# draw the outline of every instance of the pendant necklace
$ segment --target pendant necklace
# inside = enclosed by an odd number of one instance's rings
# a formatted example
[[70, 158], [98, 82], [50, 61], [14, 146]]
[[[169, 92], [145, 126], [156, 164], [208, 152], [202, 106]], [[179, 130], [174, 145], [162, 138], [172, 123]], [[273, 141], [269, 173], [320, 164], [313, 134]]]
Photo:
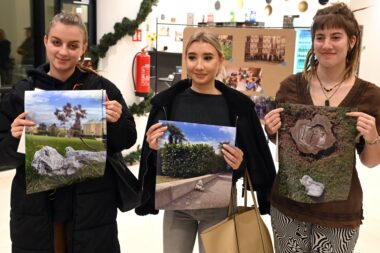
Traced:
[[316, 76], [323, 90], [328, 93], [330, 92], [338, 86], [345, 80], [343, 79], [334, 85], [330, 88], [326, 88], [322, 83], [316, 71]]
[[[338, 91], [344, 80], [342, 79], [339, 83], [335, 84], [332, 88], [328, 89], [326, 89], [319, 78], [318, 74], [316, 72], [316, 76], [321, 88], [323, 93], [326, 98], [325, 103], [324, 101], [325, 106], [330, 106], [330, 100], [336, 93]], [[326, 94], [329, 92], [333, 90], [335, 88], [336, 88], [334, 92], [330, 95]]]

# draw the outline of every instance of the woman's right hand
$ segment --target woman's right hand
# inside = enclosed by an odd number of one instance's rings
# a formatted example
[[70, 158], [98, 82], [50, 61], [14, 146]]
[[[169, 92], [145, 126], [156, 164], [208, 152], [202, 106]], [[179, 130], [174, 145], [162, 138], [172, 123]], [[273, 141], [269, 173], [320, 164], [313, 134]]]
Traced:
[[34, 126], [35, 124], [33, 121], [27, 120], [25, 118], [27, 114], [27, 112], [24, 112], [17, 116], [11, 125], [11, 133], [13, 137], [18, 139], [21, 137], [23, 130], [25, 126]]
[[158, 143], [157, 139], [162, 136], [167, 129], [167, 127], [166, 126], [162, 126], [162, 123], [156, 123], [149, 128], [146, 134], [146, 140], [148, 143], [150, 148], [154, 150], [157, 150], [158, 148]]
[[280, 112], [281, 112], [285, 109], [281, 108], [276, 108], [265, 115], [264, 120], [265, 124], [265, 128], [267, 132], [268, 135], [275, 135], [281, 126], [281, 121]]

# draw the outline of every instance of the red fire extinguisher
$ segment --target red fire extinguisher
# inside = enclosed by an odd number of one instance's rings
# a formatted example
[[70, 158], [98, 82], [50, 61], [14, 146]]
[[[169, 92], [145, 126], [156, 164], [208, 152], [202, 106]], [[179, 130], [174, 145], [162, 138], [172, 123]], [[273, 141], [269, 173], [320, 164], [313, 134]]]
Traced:
[[[150, 55], [145, 51], [146, 47], [143, 48], [143, 49], [134, 56], [132, 67], [132, 76], [135, 90], [135, 94], [136, 96], [145, 97], [149, 94], [150, 88]], [[134, 71], [136, 71], [136, 78], [135, 80]], [[135, 66], [135, 61], [136, 63], [136, 68], [134, 68]]]

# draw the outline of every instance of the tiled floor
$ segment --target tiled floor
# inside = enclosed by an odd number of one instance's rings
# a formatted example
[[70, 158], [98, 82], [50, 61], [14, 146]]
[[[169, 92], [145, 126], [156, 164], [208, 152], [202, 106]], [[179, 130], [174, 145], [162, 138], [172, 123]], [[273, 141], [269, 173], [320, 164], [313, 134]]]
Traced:
[[[162, 252], [162, 212], [158, 215], [141, 217], [137, 215], [132, 211], [127, 213], [119, 213], [118, 219], [119, 229], [119, 237], [121, 248], [123, 253], [158, 253]], [[365, 219], [360, 231], [360, 237], [355, 252], [358, 253], [374, 253], [379, 252], [380, 246], [380, 234], [377, 229], [380, 224], [380, 204], [378, 204], [380, 197], [380, 166], [373, 169], [368, 169], [360, 165], [358, 169], [365, 197], [364, 202], [364, 213]], [[0, 172], [0, 253], [6, 253], [11, 252], [11, 248], [9, 236], [9, 212], [10, 184], [15, 170]], [[137, 166], [131, 166], [131, 171], [137, 172]], [[265, 215], [264, 220], [269, 225], [269, 216]], [[199, 253], [196, 246], [193, 253]]]

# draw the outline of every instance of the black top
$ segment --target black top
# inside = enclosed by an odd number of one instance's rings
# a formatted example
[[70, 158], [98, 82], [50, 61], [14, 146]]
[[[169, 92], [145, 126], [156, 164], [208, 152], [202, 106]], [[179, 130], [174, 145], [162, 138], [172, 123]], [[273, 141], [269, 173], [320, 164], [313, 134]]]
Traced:
[[172, 120], [179, 121], [195, 123], [206, 124], [218, 125], [225, 126], [230, 126], [229, 112], [227, 104], [225, 98], [221, 95], [204, 94], [196, 92], [189, 88], [177, 95], [173, 102], [173, 108], [170, 117]]

